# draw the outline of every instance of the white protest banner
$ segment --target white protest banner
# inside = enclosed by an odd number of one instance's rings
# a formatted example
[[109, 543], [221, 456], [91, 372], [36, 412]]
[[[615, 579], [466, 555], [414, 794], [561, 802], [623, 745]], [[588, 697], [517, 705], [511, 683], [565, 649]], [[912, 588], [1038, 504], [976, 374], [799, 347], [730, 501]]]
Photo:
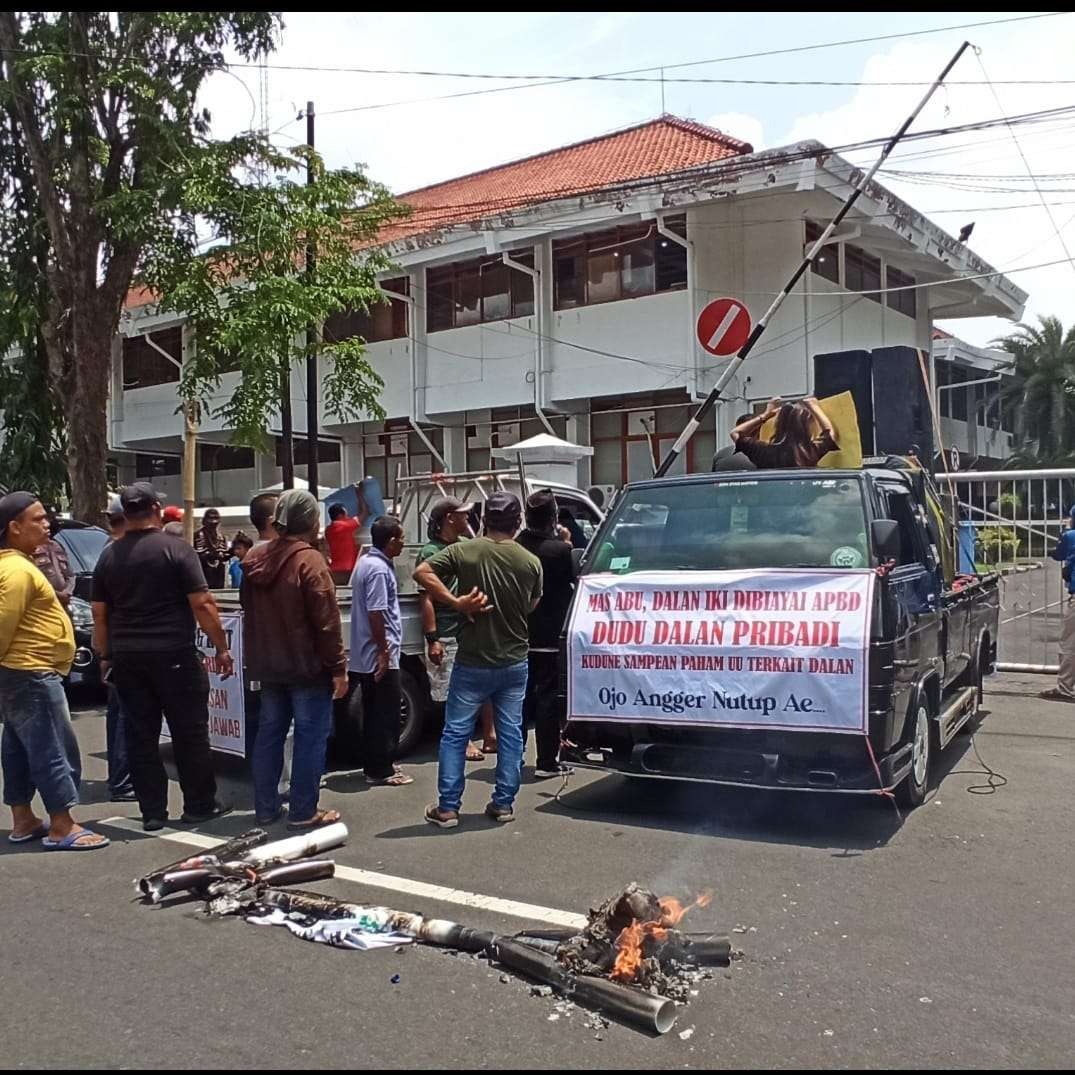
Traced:
[[[234, 663], [235, 673], [226, 679], [222, 678], [217, 667], [212, 644], [202, 629], [197, 627], [195, 643], [199, 651], [206, 654], [205, 663], [210, 685], [208, 702], [210, 746], [214, 750], [241, 756], [245, 756], [245, 720], [243, 666], [242, 612], [228, 613], [221, 612], [220, 619]], [[161, 739], [170, 738], [165, 727]]]
[[641, 572], [623, 576], [605, 574], [582, 576], [568, 632], [568, 707], [571, 720], [822, 730], [863, 734], [867, 727], [867, 684], [870, 614], [874, 572], [866, 570], [753, 570], [743, 571], [689, 572]]

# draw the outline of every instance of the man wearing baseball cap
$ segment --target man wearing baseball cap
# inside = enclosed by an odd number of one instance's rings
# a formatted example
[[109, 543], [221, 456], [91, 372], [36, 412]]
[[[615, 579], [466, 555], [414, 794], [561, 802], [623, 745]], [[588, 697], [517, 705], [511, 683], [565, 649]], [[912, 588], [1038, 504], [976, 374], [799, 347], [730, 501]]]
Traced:
[[[108, 839], [76, 823], [70, 809], [78, 803], [81, 766], [79, 749], [71, 724], [62, 678], [69, 670], [76, 650], [72, 625], [49, 583], [31, 558], [48, 535], [49, 525], [46, 510], [33, 493], [14, 492], [0, 498], [0, 715], [4, 719], [0, 753], [4, 782], [3, 798], [12, 811], [13, 825], [8, 841], [17, 844], [40, 839], [48, 850], [88, 851], [107, 846]], [[39, 792], [50, 817], [47, 825], [33, 813], [32, 799]]]
[[208, 675], [195, 643], [195, 625], [200, 625], [216, 649], [216, 664], [225, 678], [233, 673], [233, 662], [215, 601], [209, 591], [196, 553], [184, 543], [163, 533], [160, 497], [149, 483], [137, 482], [125, 488], [120, 497], [127, 521], [126, 534], [103, 549], [94, 572], [94, 645], [105, 673], [110, 666], [125, 714], [130, 773], [146, 832], [161, 829], [167, 820], [167, 775], [158, 753], [162, 719], [167, 718], [184, 799], [183, 821], [195, 823], [209, 820], [228, 812], [217, 800], [208, 731]]
[[[426, 645], [424, 662], [429, 680], [431, 699], [438, 704], [446, 702], [451, 673], [454, 666], [458, 645], [459, 617], [445, 606], [435, 607], [428, 594], [423, 591], [419, 594], [421, 619]], [[473, 537], [468, 518], [474, 506], [453, 497], [445, 497], [431, 507], [427, 532], [429, 540], [417, 554], [416, 567], [460, 539]], [[468, 744], [466, 755], [468, 761], [483, 761], [486, 753], [495, 753], [496, 747], [492, 708], [488, 703], [483, 703], [479, 717], [483, 739], [480, 747], [476, 740]]]
[[519, 789], [523, 751], [522, 709], [526, 691], [529, 641], [528, 618], [543, 594], [541, 562], [514, 540], [523, 518], [519, 499], [507, 492], [496, 492], [484, 503], [484, 536], [452, 544], [416, 568], [414, 579], [437, 602], [461, 615], [458, 653], [450, 681], [439, 755], [438, 800], [425, 811], [425, 821], [442, 828], [457, 827], [465, 782], [465, 754], [479, 706], [487, 699], [493, 704], [498, 747], [495, 790], [484, 812], [492, 821], [514, 821], [513, 803]]

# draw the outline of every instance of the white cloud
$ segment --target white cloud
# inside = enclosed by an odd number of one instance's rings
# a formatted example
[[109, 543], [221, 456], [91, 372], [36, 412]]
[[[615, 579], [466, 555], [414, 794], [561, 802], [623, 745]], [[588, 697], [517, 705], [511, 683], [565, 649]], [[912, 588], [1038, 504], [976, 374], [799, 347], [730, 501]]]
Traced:
[[740, 140], [750, 143], [755, 151], [765, 148], [764, 134], [762, 121], [755, 116], [738, 112], [722, 112], [705, 119], [704, 123]]

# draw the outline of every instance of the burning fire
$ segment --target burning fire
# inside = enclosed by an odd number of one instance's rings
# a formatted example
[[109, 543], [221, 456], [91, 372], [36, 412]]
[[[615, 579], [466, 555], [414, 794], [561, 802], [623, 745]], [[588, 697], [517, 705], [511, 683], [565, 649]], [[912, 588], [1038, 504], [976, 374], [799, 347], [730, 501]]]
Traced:
[[634, 981], [642, 962], [644, 941], [650, 936], [660, 943], [666, 940], [668, 930], [676, 927], [687, 913], [695, 907], [707, 907], [711, 901], [713, 893], [706, 891], [685, 906], [673, 897], [660, 898], [661, 917], [659, 921], [640, 922], [635, 919], [621, 931], [615, 943], [617, 954], [610, 976], [613, 980], [624, 982]]

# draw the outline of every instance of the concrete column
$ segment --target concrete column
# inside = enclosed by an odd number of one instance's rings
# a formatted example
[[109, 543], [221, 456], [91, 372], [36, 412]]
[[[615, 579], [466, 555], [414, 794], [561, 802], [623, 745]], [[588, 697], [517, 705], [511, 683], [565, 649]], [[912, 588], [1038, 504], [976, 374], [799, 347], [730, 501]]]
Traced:
[[[566, 439], [581, 446], [590, 446], [592, 442], [591, 435], [591, 415], [587, 412], [567, 415]], [[592, 483], [592, 456], [588, 456], [579, 459], [577, 464], [578, 472], [577, 483], [580, 488], [587, 489]]]
[[466, 424], [464, 415], [455, 415], [445, 421], [444, 428], [444, 452], [445, 459], [450, 472], [460, 472], [466, 470]]

